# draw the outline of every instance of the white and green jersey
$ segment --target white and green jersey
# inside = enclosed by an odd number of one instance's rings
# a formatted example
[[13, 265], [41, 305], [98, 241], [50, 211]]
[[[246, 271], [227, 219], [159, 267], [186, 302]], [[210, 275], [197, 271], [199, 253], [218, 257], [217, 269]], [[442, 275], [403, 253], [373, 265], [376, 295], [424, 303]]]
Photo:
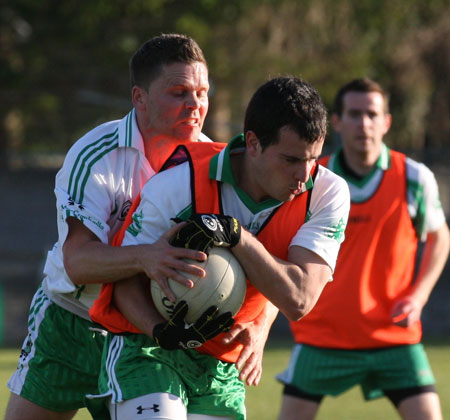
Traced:
[[[100, 283], [80, 286], [73, 284], [65, 271], [63, 263], [62, 247], [67, 236], [68, 228], [66, 221], [68, 217], [76, 217], [100, 239], [102, 243], [109, 243], [122, 224], [131, 204], [144, 185], [155, 173], [145, 155], [143, 139], [137, 125], [134, 108], [123, 119], [104, 123], [90, 131], [76, 142], [68, 152], [62, 167], [56, 176], [55, 191], [57, 206], [58, 241], [48, 254], [44, 270], [45, 277], [43, 287], [46, 293], [55, 303], [80, 316], [89, 319], [88, 310], [98, 295], [101, 287]], [[204, 135], [202, 141], [210, 141]]]
[[[319, 166], [314, 182], [310, 179], [304, 188], [313, 188], [307, 219], [289, 244], [307, 248], [321, 257], [334, 270], [339, 247], [344, 238], [344, 231], [347, 221], [350, 203], [348, 188], [344, 180], [326, 168]], [[128, 228], [122, 243], [124, 245], [132, 245], [155, 242], [171, 225], [170, 217], [187, 215], [191, 214], [191, 176], [189, 164], [187, 162], [155, 175], [144, 187], [141, 194], [141, 201], [133, 217], [133, 222]], [[210, 178], [222, 182], [221, 192], [224, 214], [231, 215], [239, 220], [240, 224], [253, 233], [256, 233], [275, 207], [283, 204], [273, 198], [257, 204], [235, 184], [230, 162], [230, 154], [243, 152], [243, 136], [236, 136], [229, 145], [210, 161]]]
[[[406, 157], [407, 196], [408, 210], [419, 238], [423, 241], [426, 237], [427, 233], [435, 231], [442, 226], [445, 221], [445, 215], [440, 201], [438, 187], [436, 180], [430, 169], [423, 164]], [[355, 203], [366, 201], [375, 193], [382, 179], [384, 171], [390, 167], [390, 159], [389, 148], [383, 143], [382, 151], [372, 172], [364, 177], [360, 177], [352, 176], [342, 163], [342, 149], [340, 149], [330, 156], [328, 168], [345, 179], [350, 189], [351, 201]]]

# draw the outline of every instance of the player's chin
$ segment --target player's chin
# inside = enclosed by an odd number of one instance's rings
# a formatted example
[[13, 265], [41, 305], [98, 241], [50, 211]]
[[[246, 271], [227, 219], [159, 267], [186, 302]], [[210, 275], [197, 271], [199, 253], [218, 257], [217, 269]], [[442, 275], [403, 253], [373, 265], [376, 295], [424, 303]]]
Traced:
[[293, 200], [298, 194], [297, 194], [291, 192], [287, 197], [287, 198], [283, 200], [279, 200], [282, 201], [288, 202]]

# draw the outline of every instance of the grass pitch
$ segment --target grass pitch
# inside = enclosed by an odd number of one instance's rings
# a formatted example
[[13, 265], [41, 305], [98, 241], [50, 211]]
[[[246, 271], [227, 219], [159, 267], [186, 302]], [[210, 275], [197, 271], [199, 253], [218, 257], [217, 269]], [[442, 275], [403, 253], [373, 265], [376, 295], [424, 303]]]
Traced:
[[[247, 406], [248, 420], [275, 420], [280, 406], [282, 387], [273, 377], [286, 367], [290, 356], [291, 342], [287, 341], [279, 342], [269, 341], [264, 360], [264, 371], [260, 386], [247, 388]], [[387, 399], [381, 399], [369, 402], [364, 401], [359, 388], [354, 388], [336, 398], [327, 397], [322, 404], [316, 420], [359, 420], [400, 419], [393, 407]], [[440, 395], [443, 414], [443, 418], [450, 418], [450, 401], [447, 397], [450, 393], [450, 340], [444, 341], [425, 341], [426, 350], [436, 378], [438, 391]], [[2, 349], [0, 353], [0, 418], [3, 418], [9, 394], [5, 384], [16, 366], [19, 350]], [[92, 419], [86, 410], [80, 410], [74, 420], [87, 420]]]

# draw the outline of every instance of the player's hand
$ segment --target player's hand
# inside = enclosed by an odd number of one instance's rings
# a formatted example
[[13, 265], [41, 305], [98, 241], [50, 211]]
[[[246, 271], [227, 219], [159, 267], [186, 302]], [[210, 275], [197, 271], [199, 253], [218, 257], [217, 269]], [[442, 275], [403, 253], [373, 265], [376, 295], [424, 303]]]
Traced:
[[[234, 217], [214, 214], [193, 214], [170, 240], [171, 245], [178, 247], [193, 249], [208, 253], [209, 249], [215, 246], [228, 247], [232, 248], [238, 244], [241, 236], [241, 225]], [[171, 219], [178, 223], [182, 221], [179, 219]]]
[[153, 330], [153, 338], [159, 346], [167, 350], [187, 349], [199, 347], [207, 341], [215, 337], [220, 333], [228, 331], [234, 323], [231, 312], [227, 312], [217, 316], [218, 306], [212, 306], [206, 310], [194, 324], [186, 324], [185, 319], [188, 310], [188, 306], [185, 301], [181, 301], [175, 306], [173, 314], [170, 320], [165, 323], [157, 324]]
[[173, 226], [168, 230], [155, 242], [151, 244], [142, 244], [135, 246], [136, 257], [142, 268], [143, 273], [149, 278], [157, 282], [164, 293], [168, 297], [171, 302], [175, 302], [176, 298], [169, 286], [168, 279], [172, 279], [188, 288], [192, 288], [195, 285], [188, 275], [203, 277], [205, 276], [205, 271], [201, 266], [196, 265], [196, 261], [201, 262], [205, 261], [208, 256], [204, 253], [199, 251], [186, 248], [180, 248], [170, 245], [170, 240], [183, 225], [179, 224]]
[[236, 362], [236, 368], [240, 370], [239, 379], [246, 382], [247, 386], [258, 386], [262, 375], [262, 368], [263, 354], [271, 324], [266, 322], [266, 318], [265, 314], [261, 314], [254, 322], [248, 323], [236, 323], [224, 336], [223, 342], [227, 344], [235, 340], [244, 346]]
[[409, 327], [420, 320], [421, 315], [423, 306], [417, 302], [411, 297], [406, 297], [396, 302], [391, 312], [391, 319], [394, 324], [401, 327]]

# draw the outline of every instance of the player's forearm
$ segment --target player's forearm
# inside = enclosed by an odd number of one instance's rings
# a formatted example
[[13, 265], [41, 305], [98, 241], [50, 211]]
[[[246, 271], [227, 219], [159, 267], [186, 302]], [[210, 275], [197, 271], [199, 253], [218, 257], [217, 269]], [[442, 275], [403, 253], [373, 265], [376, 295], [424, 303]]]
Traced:
[[263, 322], [264, 326], [263, 328], [264, 340], [265, 341], [267, 340], [271, 327], [275, 320], [278, 314], [279, 310], [278, 308], [269, 301], [266, 305], [264, 311], [263, 309], [263, 314], [261, 314], [258, 318]]
[[141, 249], [137, 247], [115, 247], [102, 243], [96, 235], [85, 226], [77, 219], [71, 217], [67, 219], [68, 233], [62, 249], [65, 269], [69, 277], [73, 283], [78, 284], [100, 283], [111, 282], [130, 277], [143, 271], [141, 262], [139, 257]]
[[430, 295], [442, 272], [448, 257], [450, 248], [450, 235], [448, 227], [445, 222], [436, 232], [429, 233], [424, 248], [416, 280], [412, 294], [424, 305], [426, 304]]
[[271, 255], [259, 241], [247, 231], [243, 230], [239, 244], [232, 250], [239, 260], [252, 284], [291, 320], [298, 320], [309, 312], [316, 302], [326, 282], [322, 281], [324, 285], [316, 284], [318, 280], [322, 282], [320, 276], [315, 276], [302, 266], [292, 262], [281, 260]]
[[141, 272], [142, 268], [139, 262], [138, 254], [138, 250], [136, 246], [124, 247], [115, 247], [95, 241], [85, 242], [81, 247], [65, 249], [64, 256], [64, 265], [70, 279], [76, 284], [103, 283], [113, 282], [122, 279], [130, 277]]
[[115, 305], [128, 321], [145, 334], [153, 338], [153, 330], [155, 325], [164, 321], [160, 314], [156, 311], [149, 289], [149, 280], [143, 276], [136, 276], [129, 279], [119, 281], [114, 285], [113, 302]]

